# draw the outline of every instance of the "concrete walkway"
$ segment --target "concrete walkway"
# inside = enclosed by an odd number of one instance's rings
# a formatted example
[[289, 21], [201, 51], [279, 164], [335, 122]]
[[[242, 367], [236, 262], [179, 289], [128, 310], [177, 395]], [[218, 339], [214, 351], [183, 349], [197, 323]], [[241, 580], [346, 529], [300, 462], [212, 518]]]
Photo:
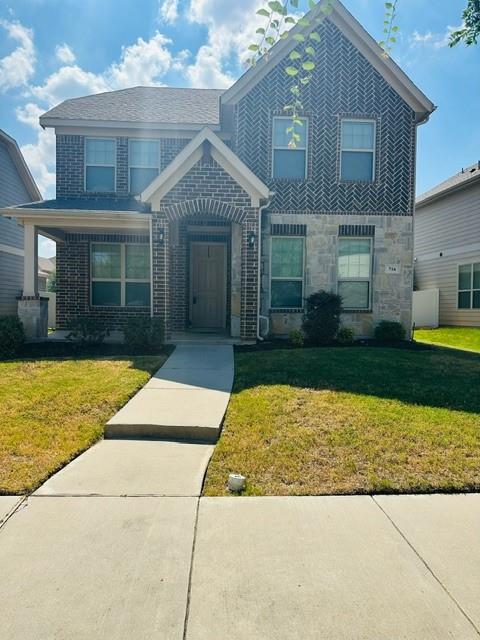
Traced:
[[107, 438], [120, 437], [159, 437], [211, 442], [217, 440], [228, 403], [233, 382], [234, 370], [233, 349], [230, 345], [186, 344], [178, 346], [163, 366], [143, 388], [108, 422], [105, 433]]
[[[71, 474], [59, 474], [19, 507], [0, 529], [0, 600], [3, 612], [0, 636], [14, 640], [65, 638], [76, 640], [104, 639], [221, 640], [225, 638], [275, 640], [393, 640], [471, 640], [480, 638], [480, 495], [349, 497], [200, 498], [196, 495], [165, 497], [59, 496], [64, 490], [88, 491], [92, 488], [75, 468]], [[103, 455], [99, 446], [83, 464], [91, 473]], [[128, 451], [115, 451], [117, 466]], [[11, 503], [0, 498], [0, 509], [10, 510]], [[130, 473], [141, 458], [140, 449], [134, 456]], [[150, 488], [143, 479], [137, 486]], [[152, 458], [145, 468], [152, 472]], [[105, 482], [97, 472], [97, 483]]]

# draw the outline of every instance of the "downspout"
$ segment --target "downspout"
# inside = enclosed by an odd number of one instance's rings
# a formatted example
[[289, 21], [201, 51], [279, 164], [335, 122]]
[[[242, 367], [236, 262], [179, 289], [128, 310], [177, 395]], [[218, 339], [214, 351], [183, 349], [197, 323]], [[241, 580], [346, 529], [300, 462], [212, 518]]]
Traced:
[[267, 316], [261, 316], [260, 312], [261, 296], [261, 264], [262, 242], [262, 214], [270, 205], [275, 194], [274, 192], [270, 192], [267, 202], [259, 207], [259, 220], [258, 243], [258, 253], [257, 276], [257, 340], [264, 341], [260, 334], [260, 318], [263, 317], [269, 322], [269, 318]]

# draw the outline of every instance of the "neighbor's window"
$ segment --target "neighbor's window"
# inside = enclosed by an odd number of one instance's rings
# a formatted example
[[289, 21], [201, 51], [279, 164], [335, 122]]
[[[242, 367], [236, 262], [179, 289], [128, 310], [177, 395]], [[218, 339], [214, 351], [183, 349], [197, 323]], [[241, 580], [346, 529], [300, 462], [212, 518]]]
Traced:
[[375, 169], [375, 121], [349, 120], [342, 120], [341, 125], [341, 180], [348, 181], [373, 181]]
[[93, 306], [139, 306], [146, 307], [150, 305], [150, 250], [148, 244], [93, 243], [91, 247], [91, 300]]
[[115, 192], [116, 142], [112, 139], [86, 138], [85, 161], [85, 189], [89, 192]]
[[339, 238], [338, 261], [338, 293], [342, 298], [342, 305], [344, 309], [362, 310], [370, 308], [371, 264], [372, 240], [369, 238]]
[[304, 237], [276, 237], [272, 237], [271, 258], [271, 308], [303, 308], [303, 301], [304, 259]]
[[480, 263], [474, 263], [472, 264], [467, 264], [459, 265], [458, 270], [458, 309], [480, 309]]
[[140, 194], [155, 178], [159, 172], [159, 144], [158, 140], [129, 140], [129, 170], [130, 192], [134, 194]]
[[[294, 125], [291, 118], [285, 117], [275, 117], [273, 120], [273, 167], [272, 172], [273, 178], [284, 179], [305, 179], [306, 175], [307, 154], [308, 122], [306, 118], [301, 118], [303, 125]], [[292, 137], [292, 126], [300, 138], [296, 142], [294, 147], [290, 145]]]

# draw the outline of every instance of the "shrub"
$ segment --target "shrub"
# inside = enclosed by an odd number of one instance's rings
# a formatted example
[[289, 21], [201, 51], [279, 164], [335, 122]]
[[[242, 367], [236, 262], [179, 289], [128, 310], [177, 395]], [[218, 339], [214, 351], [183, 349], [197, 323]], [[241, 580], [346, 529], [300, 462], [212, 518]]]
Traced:
[[401, 323], [393, 321], [387, 321], [383, 320], [377, 325], [375, 329], [375, 338], [380, 341], [385, 342], [401, 341], [405, 339], [406, 334], [405, 329]]
[[341, 345], [349, 345], [353, 344], [355, 339], [355, 335], [354, 331], [350, 327], [342, 326], [339, 330], [336, 337], [337, 342]]
[[318, 345], [327, 344], [333, 341], [338, 331], [340, 323], [341, 305], [341, 299], [339, 295], [324, 291], [320, 291], [309, 296], [306, 301], [306, 310], [303, 324], [303, 328], [309, 342], [314, 345]]
[[0, 358], [12, 358], [18, 353], [25, 340], [25, 336], [23, 326], [18, 317], [14, 316], [0, 316]]
[[297, 347], [303, 347], [304, 345], [304, 336], [303, 332], [297, 329], [290, 331], [289, 337], [289, 341], [292, 346]]
[[110, 332], [103, 320], [93, 317], [78, 317], [70, 322], [68, 326], [70, 332], [67, 336], [67, 340], [79, 343], [82, 345], [98, 345], [102, 344], [106, 336], [108, 336]]
[[125, 343], [135, 351], [145, 350], [150, 351], [161, 349], [164, 343], [164, 324], [162, 319], [158, 317], [140, 317], [129, 319], [125, 327], [124, 332]]

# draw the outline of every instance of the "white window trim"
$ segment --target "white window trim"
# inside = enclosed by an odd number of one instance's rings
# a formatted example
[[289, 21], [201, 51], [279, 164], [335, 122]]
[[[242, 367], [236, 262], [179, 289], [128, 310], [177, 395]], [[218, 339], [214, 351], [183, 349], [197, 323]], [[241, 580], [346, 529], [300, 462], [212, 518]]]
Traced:
[[[126, 305], [126, 283], [149, 283], [152, 291], [151, 276], [147, 279], [142, 279], [126, 278], [126, 246], [136, 245], [148, 247], [150, 251], [150, 243], [128, 242], [129, 243], [120, 242], [105, 242], [96, 240], [90, 242], [90, 306], [96, 308], [149, 308], [151, 305], [140, 306]], [[93, 277], [93, 245], [116, 245], [120, 246], [120, 278], [97, 278]], [[120, 283], [120, 295], [121, 293], [120, 305], [93, 305], [93, 282], [111, 282]], [[151, 270], [151, 258], [149, 262]]]
[[[142, 169], [152, 169], [157, 168], [159, 176], [160, 172], [160, 139], [144, 138], [129, 138], [128, 143], [128, 192], [131, 193], [131, 185], [130, 172], [131, 168]], [[150, 142], [156, 142], [158, 150], [158, 167], [147, 167], [139, 165], [135, 165], [131, 163], [131, 141]]]
[[[84, 149], [84, 189], [85, 193], [116, 193], [117, 175], [117, 142], [116, 138], [103, 136], [101, 137], [89, 136], [85, 138]], [[87, 190], [86, 179], [87, 171], [87, 167], [107, 167], [111, 168], [113, 165], [114, 171], [114, 190], [102, 192]], [[114, 164], [87, 163], [87, 142], [90, 140], [108, 140], [114, 142]]]
[[[377, 136], [377, 121], [373, 118], [368, 119], [354, 118], [340, 118], [340, 148], [339, 171], [339, 178], [341, 182], [354, 182], [370, 184], [376, 181], [376, 158]], [[365, 152], [372, 153], [372, 179], [367, 181], [363, 180], [349, 180], [342, 178], [342, 160], [343, 152], [358, 152], [356, 153]], [[343, 123], [364, 123], [373, 124], [373, 146], [371, 149], [343, 148]]]
[[[474, 272], [473, 265], [480, 264], [480, 260], [473, 260], [473, 261], [457, 263], [457, 271], [456, 275], [457, 279], [456, 286], [456, 309], [461, 312], [466, 311], [473, 311], [480, 312], [480, 308], [473, 308], [473, 293], [479, 291], [480, 291], [480, 288], [473, 288], [473, 274]], [[461, 266], [470, 266], [470, 289], [459, 289], [459, 271]], [[470, 306], [466, 308], [464, 307], [459, 307], [459, 292], [470, 292]]]
[[[368, 307], [343, 307], [345, 312], [372, 312], [372, 306], [373, 271], [374, 253], [374, 237], [356, 236], [339, 236], [337, 244], [337, 257], [336, 261], [337, 281], [336, 288], [337, 296], [339, 293], [339, 283], [344, 282], [369, 282], [368, 301]], [[370, 244], [370, 270], [369, 277], [340, 277], [338, 270], [340, 244], [342, 240], [360, 240], [364, 241], [368, 240]]]
[[[283, 309], [294, 310], [300, 310], [304, 309], [305, 281], [306, 259], [306, 247], [305, 236], [283, 235], [272, 235], [270, 241], [270, 249], [269, 272], [270, 276], [269, 283], [269, 309], [277, 312]], [[277, 277], [272, 276], [272, 264], [273, 244], [273, 240], [279, 238], [292, 238], [301, 239], [303, 242], [303, 263], [302, 267], [303, 273], [301, 277]], [[301, 298], [302, 302], [301, 306], [295, 307], [272, 307], [272, 297], [271, 293], [272, 289], [272, 280], [280, 281], [301, 281], [302, 285]]]
[[[305, 116], [299, 116], [299, 118], [305, 122], [305, 146], [303, 147], [292, 149], [286, 145], [275, 145], [274, 139], [275, 123], [276, 120], [283, 120], [290, 121], [293, 119], [288, 116], [273, 116], [271, 127], [271, 138], [272, 142], [271, 157], [271, 178], [275, 180], [292, 181], [303, 181], [307, 180], [308, 174], [308, 158], [309, 136], [309, 118]], [[305, 151], [305, 161], [304, 178], [274, 178], [274, 164], [275, 150], [286, 150], [293, 151], [297, 150], [301, 151]]]

